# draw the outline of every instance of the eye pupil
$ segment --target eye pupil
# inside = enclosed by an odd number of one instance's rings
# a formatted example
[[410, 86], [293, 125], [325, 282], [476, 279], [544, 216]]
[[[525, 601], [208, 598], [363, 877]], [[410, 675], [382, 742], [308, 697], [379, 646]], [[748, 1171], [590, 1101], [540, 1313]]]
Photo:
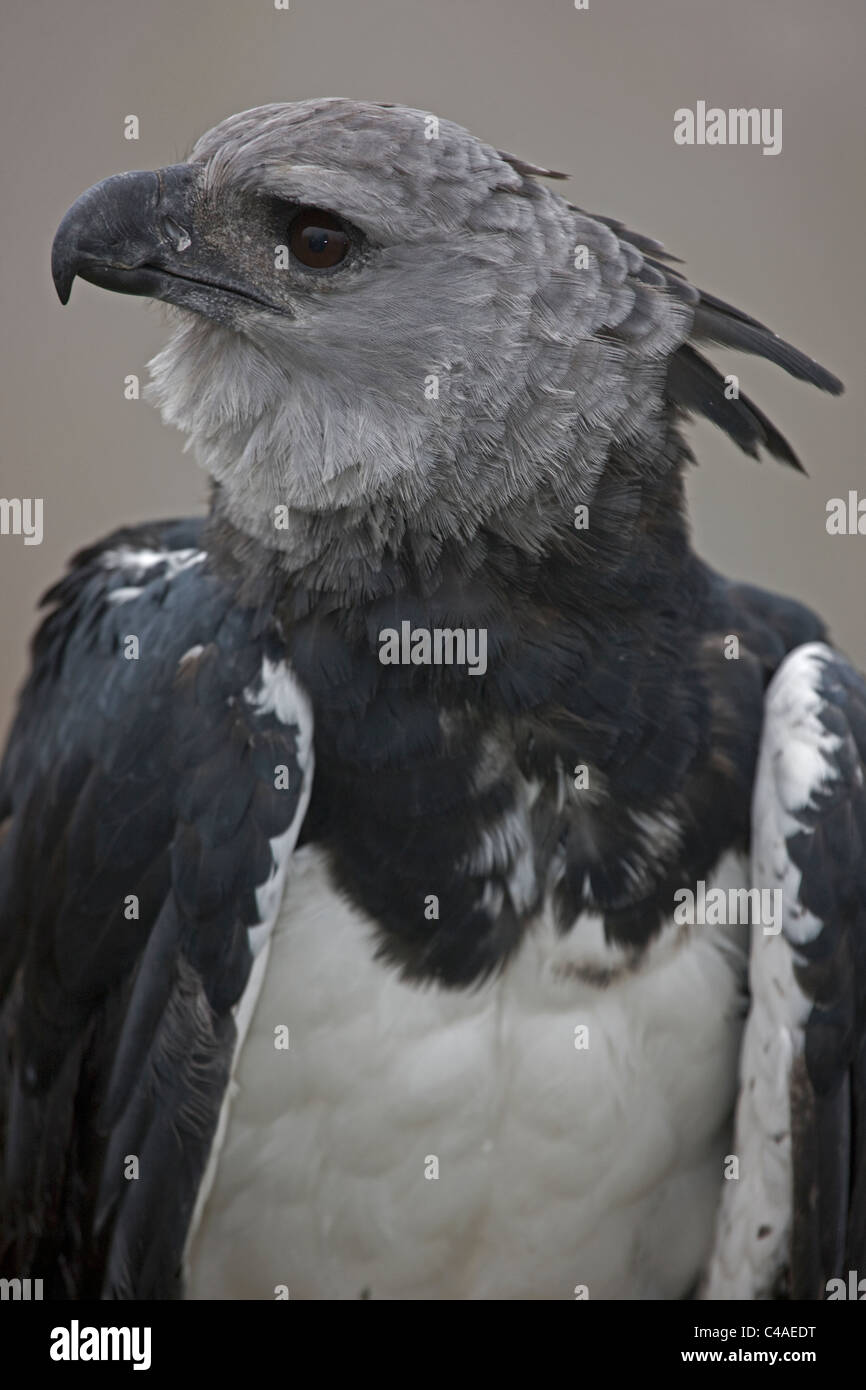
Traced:
[[292, 254], [302, 265], [312, 268], [328, 268], [337, 264], [344, 259], [351, 245], [350, 238], [333, 215], [323, 210], [312, 208], [303, 208], [296, 216], [289, 228], [289, 244]]

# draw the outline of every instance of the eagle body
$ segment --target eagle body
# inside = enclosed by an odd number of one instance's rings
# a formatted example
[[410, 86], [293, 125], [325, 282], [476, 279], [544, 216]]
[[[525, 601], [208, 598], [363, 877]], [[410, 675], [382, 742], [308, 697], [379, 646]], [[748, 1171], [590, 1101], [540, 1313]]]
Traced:
[[[744, 394], [731, 399], [695, 341], [741, 348], [833, 392], [837, 380], [751, 318], [690, 286], [656, 243], [562, 201], [525, 165], [448, 124], [427, 144], [420, 112], [332, 100], [243, 112], [206, 135], [183, 166], [115, 177], [85, 193], [60, 225], [52, 268], [62, 298], [74, 277], [170, 303], [177, 330], [152, 372], [164, 418], [187, 432], [212, 482], [208, 517], [126, 528], [80, 554], [51, 593], [0, 778], [0, 1266], [43, 1278], [49, 1297], [499, 1299], [813, 1297], [866, 1249], [866, 880], [862, 877], [866, 687], [806, 606], [715, 575], [692, 551], [684, 512], [685, 415], [702, 411], [744, 448], [797, 463], [788, 443]], [[410, 632], [484, 634], [483, 665], [448, 659], [383, 660], [383, 638]], [[771, 920], [740, 908], [772, 900]]]
[[[219, 1154], [216, 1180], [189, 1253], [188, 1298], [259, 1298], [283, 1286], [300, 1299], [568, 1299], [586, 1289], [599, 1298], [679, 1298], [696, 1286], [711, 1248], [719, 1178], [731, 1142], [730, 1121], [742, 1018], [743, 942], [719, 927], [676, 944], [674, 925], [663, 929], [656, 947], [616, 991], [580, 979], [588, 964], [595, 971], [604, 947], [600, 921], [585, 912], [564, 935], [543, 911], [505, 971], [471, 991], [423, 987], [383, 974], [374, 954], [375, 923], [336, 894], [323, 850], [308, 844], [298, 852], [296, 872], [274, 931], [264, 984], [237, 1070], [227, 1138]], [[294, 1020], [289, 1053], [274, 1052], [274, 1019]], [[718, 881], [745, 882], [742, 864], [723, 865]], [[586, 1056], [575, 1047], [578, 1027], [586, 1029]]]

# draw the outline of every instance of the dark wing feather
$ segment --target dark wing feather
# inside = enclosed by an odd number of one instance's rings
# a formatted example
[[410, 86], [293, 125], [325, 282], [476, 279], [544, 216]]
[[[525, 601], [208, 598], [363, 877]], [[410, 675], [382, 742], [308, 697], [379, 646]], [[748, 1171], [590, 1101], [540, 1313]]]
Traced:
[[797, 379], [811, 383], [836, 396], [844, 390], [841, 381], [818, 363], [788, 343], [763, 324], [704, 291], [700, 291], [693, 323], [692, 335], [696, 341], [707, 341], [762, 357], [774, 363]]
[[[228, 1079], [235, 1035], [232, 1011], [247, 981], [252, 959], [247, 932], [261, 920], [255, 891], [275, 869], [270, 843], [294, 821], [303, 795], [297, 728], [249, 697], [258, 687], [265, 659], [281, 661], [281, 646], [261, 618], [237, 606], [223, 582], [192, 557], [200, 542], [199, 523], [168, 523], [118, 534], [78, 557], [71, 573], [46, 598], [52, 609], [42, 625], [0, 778], [0, 804], [5, 823], [0, 852], [0, 1266], [5, 1276], [43, 1278], [46, 1297], [166, 1297], [178, 1293], [184, 1240]], [[290, 789], [275, 788], [275, 766], [290, 768]], [[124, 659], [124, 643], [131, 634], [139, 641], [139, 659]]]
[[713, 295], [692, 286], [672, 262], [680, 263], [658, 241], [633, 232], [617, 219], [588, 214], [612, 231], [621, 242], [640, 253], [641, 267], [632, 273], [635, 280], [673, 295], [691, 307], [692, 323], [688, 341], [671, 356], [666, 388], [667, 399], [684, 411], [701, 414], [727, 433], [740, 448], [755, 458], [762, 447], [779, 459], [802, 471], [793, 449], [758, 407], [741, 393], [738, 400], [726, 400], [724, 377], [690, 344], [705, 343], [741, 351], [773, 362], [792, 376], [835, 395], [843, 392], [842, 382], [828, 370], [777, 335], [764, 324]]
[[693, 348], [686, 343], [672, 356], [667, 377], [667, 394], [682, 410], [701, 414], [724, 431], [746, 453], [758, 459], [761, 446], [774, 456], [801, 471], [802, 466], [790, 445], [761, 410], [744, 393], [729, 399], [725, 393], [725, 381], [712, 365]]

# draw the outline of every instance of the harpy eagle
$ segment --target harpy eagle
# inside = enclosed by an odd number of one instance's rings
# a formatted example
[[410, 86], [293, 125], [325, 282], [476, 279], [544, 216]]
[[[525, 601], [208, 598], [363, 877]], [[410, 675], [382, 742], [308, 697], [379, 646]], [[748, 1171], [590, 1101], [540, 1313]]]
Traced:
[[548, 174], [418, 110], [335, 99], [266, 106], [230, 118], [202, 137], [185, 164], [111, 177], [82, 195], [62, 220], [53, 249], [53, 278], [64, 303], [74, 277], [171, 305], [174, 336], [152, 364], [152, 392], [166, 420], [183, 430], [213, 484], [208, 518], [127, 527], [81, 553], [50, 593], [4, 762], [0, 789], [2, 1273], [42, 1278], [48, 1297], [487, 1299], [825, 1297], [828, 1280], [866, 1268], [866, 687], [805, 606], [714, 574], [691, 550], [684, 510], [685, 416], [704, 413], [746, 451], [797, 463], [789, 444], [746, 395], [726, 390], [703, 345], [752, 352], [831, 393], [840, 382], [754, 319], [690, 285], [657, 243], [571, 205], [537, 178]]

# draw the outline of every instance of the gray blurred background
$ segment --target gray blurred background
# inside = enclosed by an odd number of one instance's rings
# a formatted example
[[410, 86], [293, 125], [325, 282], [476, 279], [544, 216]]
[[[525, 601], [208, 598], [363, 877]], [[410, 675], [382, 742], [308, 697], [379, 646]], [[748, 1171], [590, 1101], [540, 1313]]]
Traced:
[[[0, 496], [44, 498], [44, 542], [26, 547], [21, 537], [0, 537], [0, 728], [5, 728], [22, 674], [37, 600], [74, 550], [120, 524], [203, 509], [205, 478], [149, 404], [123, 400], [123, 377], [144, 368], [166, 335], [159, 307], [76, 283], [69, 307], [61, 310], [48, 274], [51, 239], [65, 209], [87, 186], [116, 171], [177, 163], [200, 133], [231, 112], [269, 102], [338, 95], [404, 103], [451, 118], [502, 149], [573, 174], [565, 196], [665, 241], [695, 282], [751, 312], [844, 378], [849, 393], [835, 401], [752, 359], [715, 355], [792, 441], [810, 473], [805, 480], [773, 462], [750, 462], [708, 425], [693, 426], [691, 440], [701, 462], [689, 484], [698, 550], [725, 571], [805, 598], [827, 615], [839, 643], [866, 666], [866, 618], [862, 585], [866, 537], [827, 535], [826, 501], [861, 485], [864, 423], [862, 76], [866, 5], [858, 0], [592, 0], [584, 13], [566, 0], [294, 0], [286, 13], [265, 0], [4, 0], [0, 116], [2, 123], [3, 345], [0, 369], [5, 409]], [[716, 106], [783, 108], [783, 151], [769, 158], [756, 147], [675, 146], [673, 112], [700, 100]], [[123, 138], [128, 113], [141, 119], [138, 142]]]

